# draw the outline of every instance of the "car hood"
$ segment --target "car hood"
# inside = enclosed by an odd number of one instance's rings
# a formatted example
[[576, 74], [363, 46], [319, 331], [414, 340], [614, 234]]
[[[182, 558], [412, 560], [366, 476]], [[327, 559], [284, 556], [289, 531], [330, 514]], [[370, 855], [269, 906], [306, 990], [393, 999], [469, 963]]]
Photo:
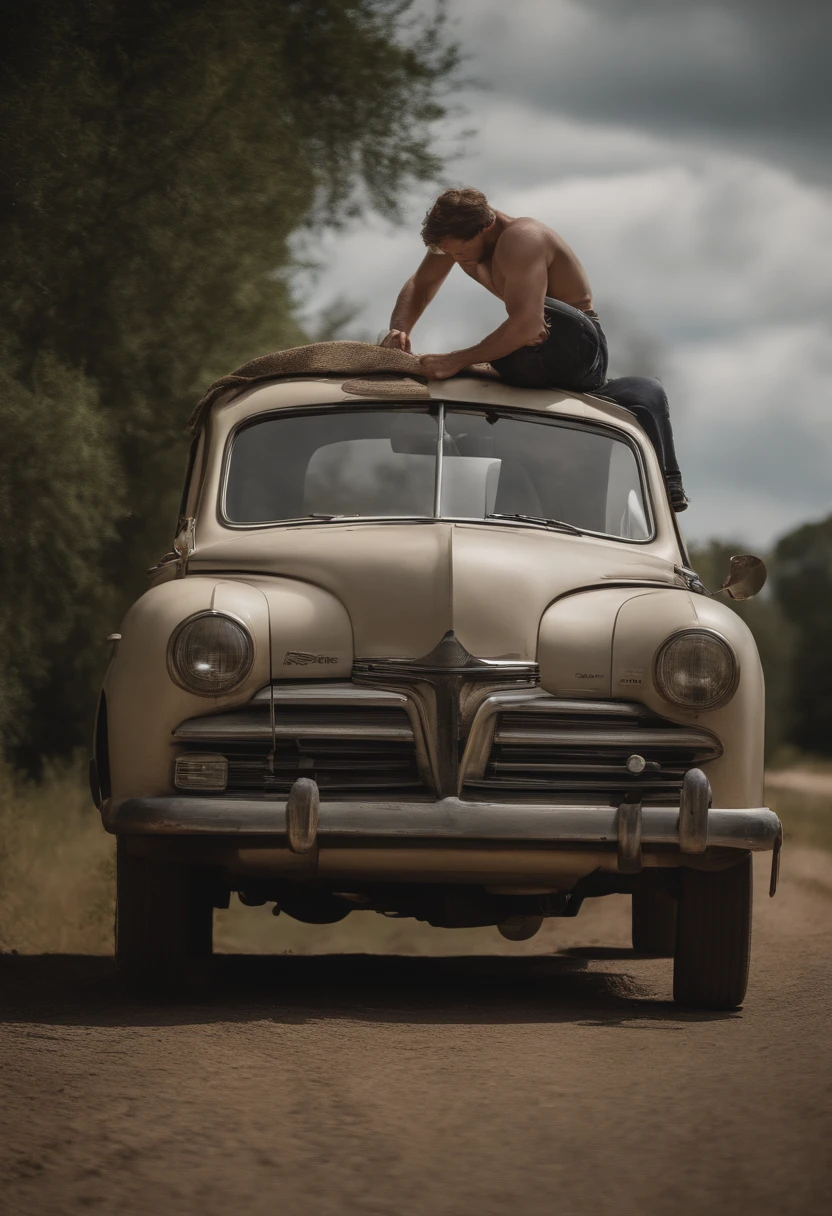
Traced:
[[525, 526], [439, 522], [314, 524], [235, 533], [219, 542], [197, 547], [188, 569], [194, 574], [221, 573], [226, 577], [276, 575], [324, 588], [344, 604], [352, 623], [355, 658], [401, 657], [422, 658], [451, 629], [470, 653], [480, 658], [535, 659], [540, 619], [547, 606], [564, 595], [583, 589], [619, 584], [679, 586], [672, 562], [639, 546]]

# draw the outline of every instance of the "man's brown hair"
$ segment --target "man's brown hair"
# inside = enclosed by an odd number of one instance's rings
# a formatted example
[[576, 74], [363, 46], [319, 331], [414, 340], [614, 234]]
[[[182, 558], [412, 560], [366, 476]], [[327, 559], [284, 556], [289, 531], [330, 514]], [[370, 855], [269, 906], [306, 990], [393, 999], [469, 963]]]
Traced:
[[496, 217], [484, 194], [473, 187], [450, 188], [441, 194], [426, 214], [421, 230], [421, 235], [426, 246], [435, 247], [443, 239], [448, 237], [460, 240], [470, 240], [493, 222]]

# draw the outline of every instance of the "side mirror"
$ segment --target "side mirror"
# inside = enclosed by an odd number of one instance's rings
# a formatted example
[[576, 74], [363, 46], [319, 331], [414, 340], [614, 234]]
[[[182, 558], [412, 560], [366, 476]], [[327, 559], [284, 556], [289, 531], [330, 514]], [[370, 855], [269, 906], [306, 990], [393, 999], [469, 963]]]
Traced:
[[179, 564], [176, 577], [183, 578], [187, 573], [189, 559], [195, 548], [195, 519], [191, 517], [181, 517], [179, 523], [179, 530], [173, 542], [173, 548], [179, 559]]
[[730, 598], [736, 601], [744, 601], [758, 594], [766, 582], [767, 572], [764, 562], [758, 557], [751, 555], [738, 555], [731, 558], [728, 578], [723, 582], [721, 590], [726, 592]]

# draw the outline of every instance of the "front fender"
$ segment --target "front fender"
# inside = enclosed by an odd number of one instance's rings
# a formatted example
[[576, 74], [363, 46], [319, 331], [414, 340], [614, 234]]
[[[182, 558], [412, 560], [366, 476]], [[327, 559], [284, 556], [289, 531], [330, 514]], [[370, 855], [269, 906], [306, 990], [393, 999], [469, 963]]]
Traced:
[[[763, 793], [764, 753], [764, 688], [762, 671], [754, 638], [743, 621], [722, 602], [678, 588], [597, 588], [567, 596], [551, 605], [541, 619], [538, 649], [542, 688], [556, 696], [640, 701], [666, 720], [700, 725], [716, 734], [723, 746], [723, 756], [704, 766], [711, 783], [715, 805], [730, 808], [762, 805]], [[654, 683], [653, 670], [656, 652], [665, 640], [680, 629], [699, 627], [715, 630], [733, 646], [740, 668], [739, 686], [732, 699], [722, 708], [708, 712], [688, 711], [666, 701]]]
[[[271, 677], [268, 602], [260, 589], [235, 580], [194, 576], [161, 584], [147, 591], [128, 611], [120, 628], [121, 637], [103, 683], [108, 713], [108, 741], [113, 797], [122, 797], [171, 791], [173, 751], [171, 732], [185, 718], [206, 715], [247, 702]], [[254, 663], [244, 682], [231, 693], [218, 697], [198, 696], [178, 686], [168, 673], [167, 650], [171, 633], [187, 616], [208, 609], [226, 612], [242, 620], [254, 640]]]
[[[624, 603], [617, 617], [613, 642], [612, 684], [615, 697], [627, 696], [627, 688], [657, 714], [677, 722], [701, 726], [714, 733], [723, 745], [723, 756], [703, 766], [711, 783], [714, 805], [730, 808], [762, 805], [764, 769], [764, 685], [762, 669], [753, 635], [739, 616], [717, 600], [679, 590], [651, 590]], [[654, 682], [654, 655], [665, 640], [681, 628], [712, 629], [732, 646], [739, 665], [739, 682], [735, 694], [726, 705], [711, 711], [686, 710], [666, 701]]]
[[[171, 733], [185, 719], [209, 715], [247, 703], [257, 691], [275, 679], [350, 678], [353, 660], [352, 628], [345, 608], [331, 593], [306, 582], [278, 577], [238, 579], [195, 575], [155, 585], [130, 608], [121, 626], [122, 636], [104, 681], [109, 733], [109, 758], [113, 798], [157, 795], [171, 792], [173, 763], [178, 750]], [[255, 660], [245, 681], [231, 693], [218, 697], [201, 697], [177, 686], [168, 673], [167, 650], [172, 631], [186, 618], [207, 608], [222, 611], [243, 621], [254, 640]]]

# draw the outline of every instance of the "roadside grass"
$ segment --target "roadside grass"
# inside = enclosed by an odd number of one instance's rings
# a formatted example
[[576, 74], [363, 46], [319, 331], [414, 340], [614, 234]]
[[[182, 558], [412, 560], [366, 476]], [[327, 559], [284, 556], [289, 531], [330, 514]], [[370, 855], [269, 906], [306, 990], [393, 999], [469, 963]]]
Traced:
[[767, 804], [780, 816], [784, 831], [784, 847], [788, 848], [791, 843], [805, 847], [832, 852], [832, 779], [829, 792], [807, 792], [773, 786], [767, 787]]
[[0, 761], [0, 951], [106, 954], [112, 952], [114, 905], [115, 856], [114, 839], [105, 833], [90, 797], [83, 760], [48, 767], [39, 783], [24, 779]]
[[[0, 952], [110, 954], [113, 947], [115, 864], [114, 840], [104, 832], [88, 791], [84, 761], [47, 767], [41, 782], [26, 781], [0, 761]], [[284, 914], [274, 918], [270, 907], [245, 908], [234, 894], [230, 908], [215, 913], [215, 947], [220, 952], [287, 953], [359, 952], [409, 954], [499, 953], [507, 946], [494, 929], [441, 930], [410, 920], [398, 920], [358, 911], [334, 926], [303, 925]], [[789, 844], [832, 851], [832, 766], [812, 765], [812, 786], [805, 788], [805, 761], [800, 768], [771, 772], [767, 800], [784, 822], [786, 849]], [[557, 922], [551, 922], [552, 943], [548, 926], [528, 947], [534, 952], [553, 948]], [[824, 772], [829, 782], [817, 782]]]
[[[27, 780], [0, 761], [0, 953], [72, 953], [106, 955], [113, 951], [115, 864], [114, 838], [105, 833], [90, 797], [84, 760], [47, 767], [40, 783]], [[356, 913], [336, 925], [310, 926], [284, 915], [274, 918], [269, 907], [247, 909], [233, 894], [229, 910], [215, 912], [215, 945], [218, 952], [293, 953], [345, 952], [450, 954], [488, 948], [501, 940], [493, 929], [446, 931], [407, 920], [391, 920], [372, 913]]]

